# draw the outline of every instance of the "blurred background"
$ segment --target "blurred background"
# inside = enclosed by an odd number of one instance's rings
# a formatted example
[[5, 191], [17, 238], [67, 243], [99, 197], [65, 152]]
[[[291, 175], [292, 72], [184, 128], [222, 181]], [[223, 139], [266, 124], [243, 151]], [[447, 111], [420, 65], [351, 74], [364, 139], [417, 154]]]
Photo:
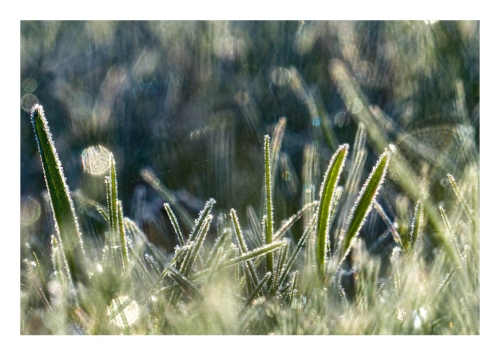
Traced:
[[[104, 178], [98, 170], [98, 156], [104, 151], [113, 152], [117, 164], [119, 196], [124, 203], [125, 214], [136, 222], [152, 240], [169, 250], [174, 246], [163, 206], [165, 199], [144, 180], [141, 171], [149, 169], [191, 217], [196, 217], [207, 199], [216, 198], [216, 213], [235, 208], [246, 222], [248, 205], [260, 213], [263, 179], [263, 136], [272, 133], [280, 118], [286, 117], [286, 127], [276, 177], [275, 194], [276, 222], [289, 216], [303, 206], [306, 179], [303, 168], [308, 151], [315, 150], [317, 165], [313, 178], [317, 196], [322, 175], [333, 152], [344, 142], [353, 146], [358, 125], [352, 116], [359, 110], [359, 102], [345, 102], [330, 74], [331, 61], [335, 59], [344, 63], [371, 105], [377, 105], [385, 118], [384, 125], [390, 138], [404, 150], [406, 138], [413, 137], [430, 149], [433, 156], [456, 149], [454, 137], [458, 134], [479, 149], [479, 22], [469, 21], [357, 21], [234, 21], [169, 21], [163, 22], [89, 21], [83, 22], [21, 21], [21, 222], [43, 241], [47, 241], [52, 232], [50, 211], [44, 196], [45, 183], [30, 119], [30, 109], [35, 102], [43, 105], [70, 189], [105, 204]], [[364, 177], [368, 174], [380, 153], [369, 145]], [[98, 227], [82, 225], [84, 230]]]

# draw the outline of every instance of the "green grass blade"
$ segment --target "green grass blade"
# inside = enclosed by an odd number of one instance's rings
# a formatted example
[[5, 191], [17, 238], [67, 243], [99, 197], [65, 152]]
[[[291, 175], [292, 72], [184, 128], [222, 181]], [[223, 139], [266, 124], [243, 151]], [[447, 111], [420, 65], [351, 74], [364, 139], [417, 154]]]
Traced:
[[123, 209], [121, 201], [117, 201], [117, 210], [118, 224], [118, 228], [120, 239], [121, 252], [122, 260], [122, 265], [124, 269], [128, 269], [129, 264], [130, 264], [128, 248], [126, 236], [125, 231], [124, 219], [123, 214]]
[[274, 275], [272, 288], [271, 290], [273, 294], [275, 294], [279, 287], [279, 281], [284, 271], [285, 260], [287, 259], [288, 255], [289, 246], [289, 242], [282, 247], [279, 252], [275, 270], [275, 275]]
[[464, 209], [465, 212], [471, 223], [475, 224], [476, 222], [472, 212], [470, 208], [463, 198], [463, 194], [461, 190], [456, 182], [454, 178], [451, 174], [447, 174], [447, 176], [449, 180], [455, 194], [460, 203]]
[[[241, 254], [245, 254], [249, 251], [244, 240], [242, 231], [239, 222], [235, 209], [231, 209], [230, 214], [233, 225], [236, 235], [239, 247]], [[245, 262], [246, 266], [245, 271], [247, 287], [248, 292], [251, 293], [253, 290], [253, 285], [258, 285], [258, 279], [256, 271], [252, 261]]]
[[355, 203], [347, 222], [348, 222], [348, 227], [344, 237], [341, 249], [341, 257], [345, 254], [350, 247], [353, 238], [357, 235], [373, 205], [373, 203], [384, 180], [387, 170], [390, 158], [390, 154], [388, 150], [382, 154], [365, 183]]
[[86, 281], [86, 276], [82, 267], [85, 260], [85, 254], [82, 240], [73, 204], [64, 175], [62, 166], [58, 157], [44, 113], [42, 106], [38, 104], [32, 107], [31, 116], [31, 120], [35, 134], [41, 159], [44, 175], [54, 219], [56, 231], [59, 236], [68, 269], [68, 275], [72, 281]]
[[264, 286], [270, 279], [272, 274], [269, 272], [267, 272], [264, 276], [263, 278], [253, 291], [248, 297], [245, 303], [244, 311], [250, 305], [257, 296]]
[[423, 203], [420, 201], [418, 201], [415, 207], [415, 212], [411, 227], [410, 240], [409, 250], [414, 250], [416, 243], [416, 241], [420, 239], [422, 234], [423, 227], [424, 217]]
[[334, 195], [348, 152], [349, 145], [344, 144], [335, 152], [331, 159], [322, 184], [320, 190], [318, 212], [318, 220], [316, 246], [316, 253], [317, 265], [320, 278], [323, 278], [325, 274], [325, 266], [327, 250], [327, 244], [328, 232], [331, 222], [330, 217], [334, 202]]
[[207, 215], [200, 221], [201, 225], [191, 244], [188, 243], [190, 246], [183, 264], [181, 268], [181, 273], [187, 276], [189, 275], [196, 259], [199, 255], [199, 252], [207, 234], [210, 227], [210, 224], [212, 220], [212, 215]]
[[450, 233], [451, 233], [451, 225], [446, 213], [446, 212], [443, 207], [443, 206], [440, 205], [439, 208], [441, 216], [447, 232]]
[[176, 217], [169, 204], [168, 203], [164, 203], [164, 207], [166, 211], [171, 223], [178, 238], [179, 242], [181, 246], [185, 244], [183, 236], [181, 231]]
[[394, 239], [398, 245], [402, 246], [402, 239], [394, 224], [389, 218], [380, 204], [375, 200], [374, 201], [374, 207], [377, 212], [379, 215], [381, 217], [388, 227]]
[[[265, 244], [270, 245], [273, 240], [273, 214], [272, 191], [271, 160], [270, 142], [270, 138], [267, 134], [264, 138], [265, 142], [264, 148], [265, 158], [265, 185], [266, 215], [264, 226]], [[274, 268], [273, 253], [268, 253], [266, 256], [267, 271], [272, 273]]]
[[188, 238], [187, 244], [193, 241], [198, 234], [205, 220], [211, 211], [213, 207], [216, 202], [213, 198], [210, 198], [206, 203], [203, 210], [200, 213], [198, 219], [195, 220], [195, 224], [193, 229], [191, 233]]

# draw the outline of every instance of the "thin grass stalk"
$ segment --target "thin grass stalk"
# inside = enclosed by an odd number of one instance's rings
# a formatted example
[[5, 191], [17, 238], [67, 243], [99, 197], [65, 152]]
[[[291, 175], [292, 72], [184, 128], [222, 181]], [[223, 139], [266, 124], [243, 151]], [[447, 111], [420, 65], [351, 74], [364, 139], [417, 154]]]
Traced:
[[251, 294], [246, 299], [243, 311], [245, 311], [251, 304], [261, 291], [266, 284], [270, 279], [272, 275], [269, 271], [264, 276], [263, 278], [255, 288]]
[[463, 198], [463, 194], [461, 190], [456, 182], [454, 178], [451, 174], [447, 174], [448, 179], [450, 183], [457, 198], [464, 209], [465, 212], [467, 216], [471, 223], [475, 226], [476, 221], [470, 208]]
[[185, 244], [183, 236], [181, 231], [176, 217], [169, 204], [168, 203], [164, 203], [164, 207], [166, 211], [170, 221], [174, 229], [174, 231], [178, 239], [181, 246]]
[[[231, 209], [230, 214], [233, 225], [241, 254], [246, 254], [248, 251], [239, 222], [235, 209]], [[258, 276], [252, 261], [247, 261], [244, 266], [245, 270], [246, 280], [248, 293], [252, 293], [254, 286], [258, 284]]]
[[187, 276], [190, 273], [196, 259], [199, 255], [199, 252], [207, 234], [213, 217], [212, 215], [206, 215], [202, 221], [201, 227], [197, 233], [192, 243], [192, 246], [189, 248], [188, 253], [181, 269], [181, 273]]
[[31, 111], [31, 120], [35, 135], [42, 164], [47, 189], [54, 220], [57, 235], [59, 236], [62, 247], [64, 259], [68, 267], [68, 277], [75, 282], [86, 282], [87, 276], [84, 271], [85, 257], [84, 246], [70, 193], [66, 181], [63, 171], [50, 131], [48, 123], [45, 117], [42, 105], [35, 104]]
[[335, 152], [331, 159], [321, 186], [320, 190], [318, 210], [318, 219], [316, 243], [316, 254], [318, 273], [320, 279], [325, 278], [325, 266], [327, 250], [327, 245], [328, 233], [331, 222], [331, 213], [334, 202], [334, 195], [348, 152], [349, 145], [344, 144]]
[[199, 233], [205, 220], [210, 213], [213, 207], [216, 202], [213, 198], [210, 198], [206, 203], [203, 210], [200, 212], [199, 216], [195, 221], [195, 223], [192, 231], [188, 238], [186, 244], [188, 244], [194, 240]]
[[388, 227], [396, 243], [402, 246], [402, 240], [400, 235], [395, 227], [393, 222], [391, 222], [389, 218], [380, 204], [375, 200], [374, 199], [373, 205], [375, 209], [379, 215], [384, 221]]
[[279, 252], [275, 270], [275, 274], [273, 278], [273, 283], [271, 291], [274, 295], [278, 290], [279, 286], [278, 280], [279, 281], [284, 270], [284, 265], [288, 255], [289, 246], [289, 242], [282, 248], [281, 248]]
[[448, 233], [451, 233], [451, 225], [447, 216], [446, 212], [443, 207], [444, 206], [440, 205], [439, 208], [441, 216], [443, 220], [443, 222]]
[[[273, 226], [273, 214], [272, 191], [271, 161], [270, 142], [270, 138], [267, 134], [264, 138], [265, 142], [264, 148], [265, 158], [265, 183], [266, 217], [264, 225], [265, 235], [265, 244], [270, 245], [273, 241], [273, 233], [274, 235]], [[274, 268], [274, 264], [273, 253], [268, 253], [266, 256], [267, 271], [272, 273]], [[271, 286], [271, 283], [268, 284]]]
[[130, 264], [129, 257], [129, 253], [128, 249], [127, 240], [125, 232], [124, 220], [123, 213], [123, 209], [121, 201], [117, 201], [118, 233], [119, 231], [120, 241], [121, 252], [122, 260], [122, 265], [124, 269], [128, 269], [128, 268]]
[[421, 239], [423, 229], [424, 217], [423, 203], [420, 201], [418, 201], [415, 207], [415, 212], [414, 217], [412, 223], [410, 237], [410, 247], [409, 245], [410, 250], [414, 250], [417, 240]]

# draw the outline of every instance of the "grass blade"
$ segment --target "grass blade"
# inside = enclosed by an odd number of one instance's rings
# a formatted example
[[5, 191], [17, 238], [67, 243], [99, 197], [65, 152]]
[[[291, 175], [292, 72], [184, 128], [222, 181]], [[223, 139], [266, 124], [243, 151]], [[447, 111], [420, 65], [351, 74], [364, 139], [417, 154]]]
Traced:
[[384, 180], [387, 170], [390, 158], [390, 154], [387, 149], [381, 156], [372, 171], [359, 194], [347, 222], [349, 226], [343, 240], [341, 251], [341, 257], [345, 254], [349, 248], [353, 239], [359, 232], [365, 220], [373, 205], [373, 203]]
[[[270, 142], [270, 138], [267, 134], [264, 138], [265, 140], [264, 150], [265, 156], [265, 190], [266, 210], [264, 227], [265, 243], [268, 245], [272, 243], [273, 239], [273, 213], [272, 192], [271, 159]], [[266, 256], [267, 271], [273, 273], [273, 253], [268, 253]]]
[[463, 194], [459, 187], [454, 178], [451, 174], [447, 174], [447, 176], [449, 180], [455, 194], [460, 203], [464, 209], [465, 212], [471, 223], [475, 224], [475, 220], [473, 216], [472, 212], [470, 208], [463, 198]]
[[164, 203], [164, 207], [167, 213], [171, 223], [177, 236], [179, 240], [180, 245], [183, 246], [185, 243], [176, 217], [169, 204], [168, 203]]
[[348, 152], [349, 145], [344, 144], [335, 152], [331, 159], [322, 184], [320, 190], [320, 199], [318, 209], [318, 222], [316, 246], [316, 253], [317, 265], [320, 278], [323, 278], [325, 274], [325, 265], [327, 249], [327, 244], [328, 232], [331, 221], [331, 212], [334, 202], [334, 195]]
[[415, 207], [415, 213], [412, 224], [411, 229], [410, 238], [410, 242], [408, 247], [408, 251], [413, 250], [414, 250], [416, 243], [416, 241], [420, 239], [422, 234], [424, 218], [423, 203], [420, 201], [418, 201]]
[[54, 219], [56, 231], [60, 238], [62, 244], [63, 254], [67, 264], [69, 278], [76, 282], [78, 281], [82, 282], [86, 280], [86, 275], [79, 270], [85, 259], [85, 254], [82, 240], [73, 204], [58, 155], [56, 151], [42, 106], [37, 104], [33, 106], [31, 113], [31, 120], [35, 134], [41, 159], [44, 175]]
[[118, 228], [120, 239], [121, 252], [122, 260], [122, 264], [124, 269], [128, 269], [129, 264], [130, 264], [128, 248], [126, 236], [125, 231], [124, 219], [123, 214], [123, 209], [121, 201], [117, 201], [117, 210], [118, 224]]
[[273, 294], [275, 294], [279, 287], [279, 283], [278, 282], [283, 274], [284, 272], [284, 267], [286, 258], [288, 257], [289, 243], [288, 243], [284, 245], [284, 247], [280, 249], [279, 254], [276, 265], [275, 271], [275, 275], [273, 279], [273, 285], [271, 290]]
[[188, 238], [187, 244], [191, 242], [195, 239], [199, 232], [205, 220], [211, 211], [213, 207], [216, 202], [213, 198], [210, 198], [206, 203], [203, 210], [200, 213], [198, 219], [195, 220], [195, 224], [193, 229], [191, 233]]
[[[242, 232], [236, 212], [234, 209], [231, 209], [230, 214], [233, 225], [237, 238], [238, 244], [241, 254], [245, 254], [249, 251], [244, 240]], [[244, 263], [246, 264], [245, 272], [247, 287], [248, 292], [251, 293], [253, 290], [253, 285], [258, 285], [258, 279], [256, 271], [252, 261], [248, 261]]]
[[264, 276], [263, 278], [253, 291], [248, 297], [245, 303], [244, 311], [250, 305], [259, 293], [264, 286], [269, 280], [271, 277], [271, 273], [269, 272], [267, 272]]

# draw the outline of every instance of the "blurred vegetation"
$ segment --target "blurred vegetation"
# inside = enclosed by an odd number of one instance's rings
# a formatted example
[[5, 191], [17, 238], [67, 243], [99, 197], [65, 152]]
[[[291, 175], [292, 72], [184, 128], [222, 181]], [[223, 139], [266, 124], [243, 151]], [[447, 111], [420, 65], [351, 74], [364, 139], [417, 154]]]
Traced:
[[[278, 220], [297, 210], [301, 199], [301, 173], [304, 147], [312, 143], [318, 151], [323, 172], [332, 151], [341, 143], [353, 143], [357, 125], [351, 115], [357, 104], [345, 105], [329, 73], [329, 61], [335, 57], [345, 63], [371, 104], [378, 106], [388, 118], [388, 131], [394, 140], [408, 133], [423, 134], [422, 127], [436, 126], [452, 128], [461, 123], [470, 127], [478, 147], [479, 136], [479, 22], [443, 22], [427, 23], [422, 21], [374, 22], [306, 22], [296, 21], [192, 22], [22, 21], [21, 28], [21, 197], [34, 199], [43, 206], [41, 170], [28, 117], [33, 102], [42, 103], [48, 116], [52, 118], [51, 125], [71, 189], [81, 189], [87, 196], [99, 200], [103, 195], [102, 187], [95, 186], [95, 178], [82, 173], [81, 153], [89, 146], [101, 145], [113, 152], [117, 161], [118, 178], [124, 198], [124, 210], [139, 223], [152, 225], [151, 234], [163, 233], [162, 206], [157, 196], [141, 178], [140, 170], [149, 167], [195, 216], [209, 197], [217, 198], [219, 209], [244, 209], [258, 204], [262, 195], [253, 187], [262, 184], [262, 160], [262, 138], [282, 116], [288, 118], [277, 188], [281, 199]], [[435, 131], [423, 137], [434, 146], [442, 143], [443, 131]], [[320, 119], [327, 120], [333, 134], [326, 137]], [[370, 162], [377, 155], [370, 151]]]
[[[382, 152], [368, 126], [365, 130], [356, 116], [367, 104], [388, 142], [394, 144], [410, 164], [421, 185], [421, 196], [430, 195], [434, 208], [454, 194], [445, 175], [450, 172], [458, 181], [466, 174], [465, 195], [473, 196], [471, 208], [477, 212], [479, 135], [479, 21], [329, 21], [193, 21], [84, 21], [21, 21], [21, 230], [23, 259], [30, 250], [49, 251], [54, 228], [40, 160], [29, 117], [32, 105], [39, 102], [43, 105], [70, 190], [106, 205], [106, 188], [87, 158], [104, 148], [113, 153], [124, 214], [138, 225], [150, 242], [172, 253], [177, 240], [162, 203], [169, 202], [179, 216], [184, 234], [189, 232], [188, 226], [210, 198], [215, 198], [214, 214], [227, 214], [232, 207], [239, 212], [243, 224], [258, 232], [264, 194], [264, 173], [263, 136], [280, 130], [280, 118], [287, 118], [274, 182], [275, 226], [317, 198], [323, 174], [334, 151], [345, 142], [355, 149], [345, 166], [354, 173], [341, 177], [340, 183], [346, 190], [341, 203], [349, 205]], [[384, 211], [402, 235], [410, 233], [416, 198], [409, 196], [397, 182], [403, 178], [389, 169], [387, 180], [379, 193], [377, 210]], [[395, 244], [392, 238], [380, 238], [388, 227], [379, 214], [370, 213], [361, 233], [369, 251], [384, 256], [387, 265]], [[94, 217], [80, 222], [83, 235], [97, 235], [107, 227]], [[357, 84], [364, 95], [345, 99], [345, 89], [351, 81]], [[333, 234], [338, 232], [349, 211], [343, 208], [335, 216]], [[296, 223], [292, 235], [296, 243], [306, 226]], [[367, 137], [366, 153], [356, 154], [356, 145]], [[348, 79], [342, 81], [332, 72], [343, 67]], [[77, 199], [76, 215], [89, 214]], [[216, 239], [212, 227], [206, 239]], [[304, 221], [309, 221], [313, 215], [306, 211]]]

